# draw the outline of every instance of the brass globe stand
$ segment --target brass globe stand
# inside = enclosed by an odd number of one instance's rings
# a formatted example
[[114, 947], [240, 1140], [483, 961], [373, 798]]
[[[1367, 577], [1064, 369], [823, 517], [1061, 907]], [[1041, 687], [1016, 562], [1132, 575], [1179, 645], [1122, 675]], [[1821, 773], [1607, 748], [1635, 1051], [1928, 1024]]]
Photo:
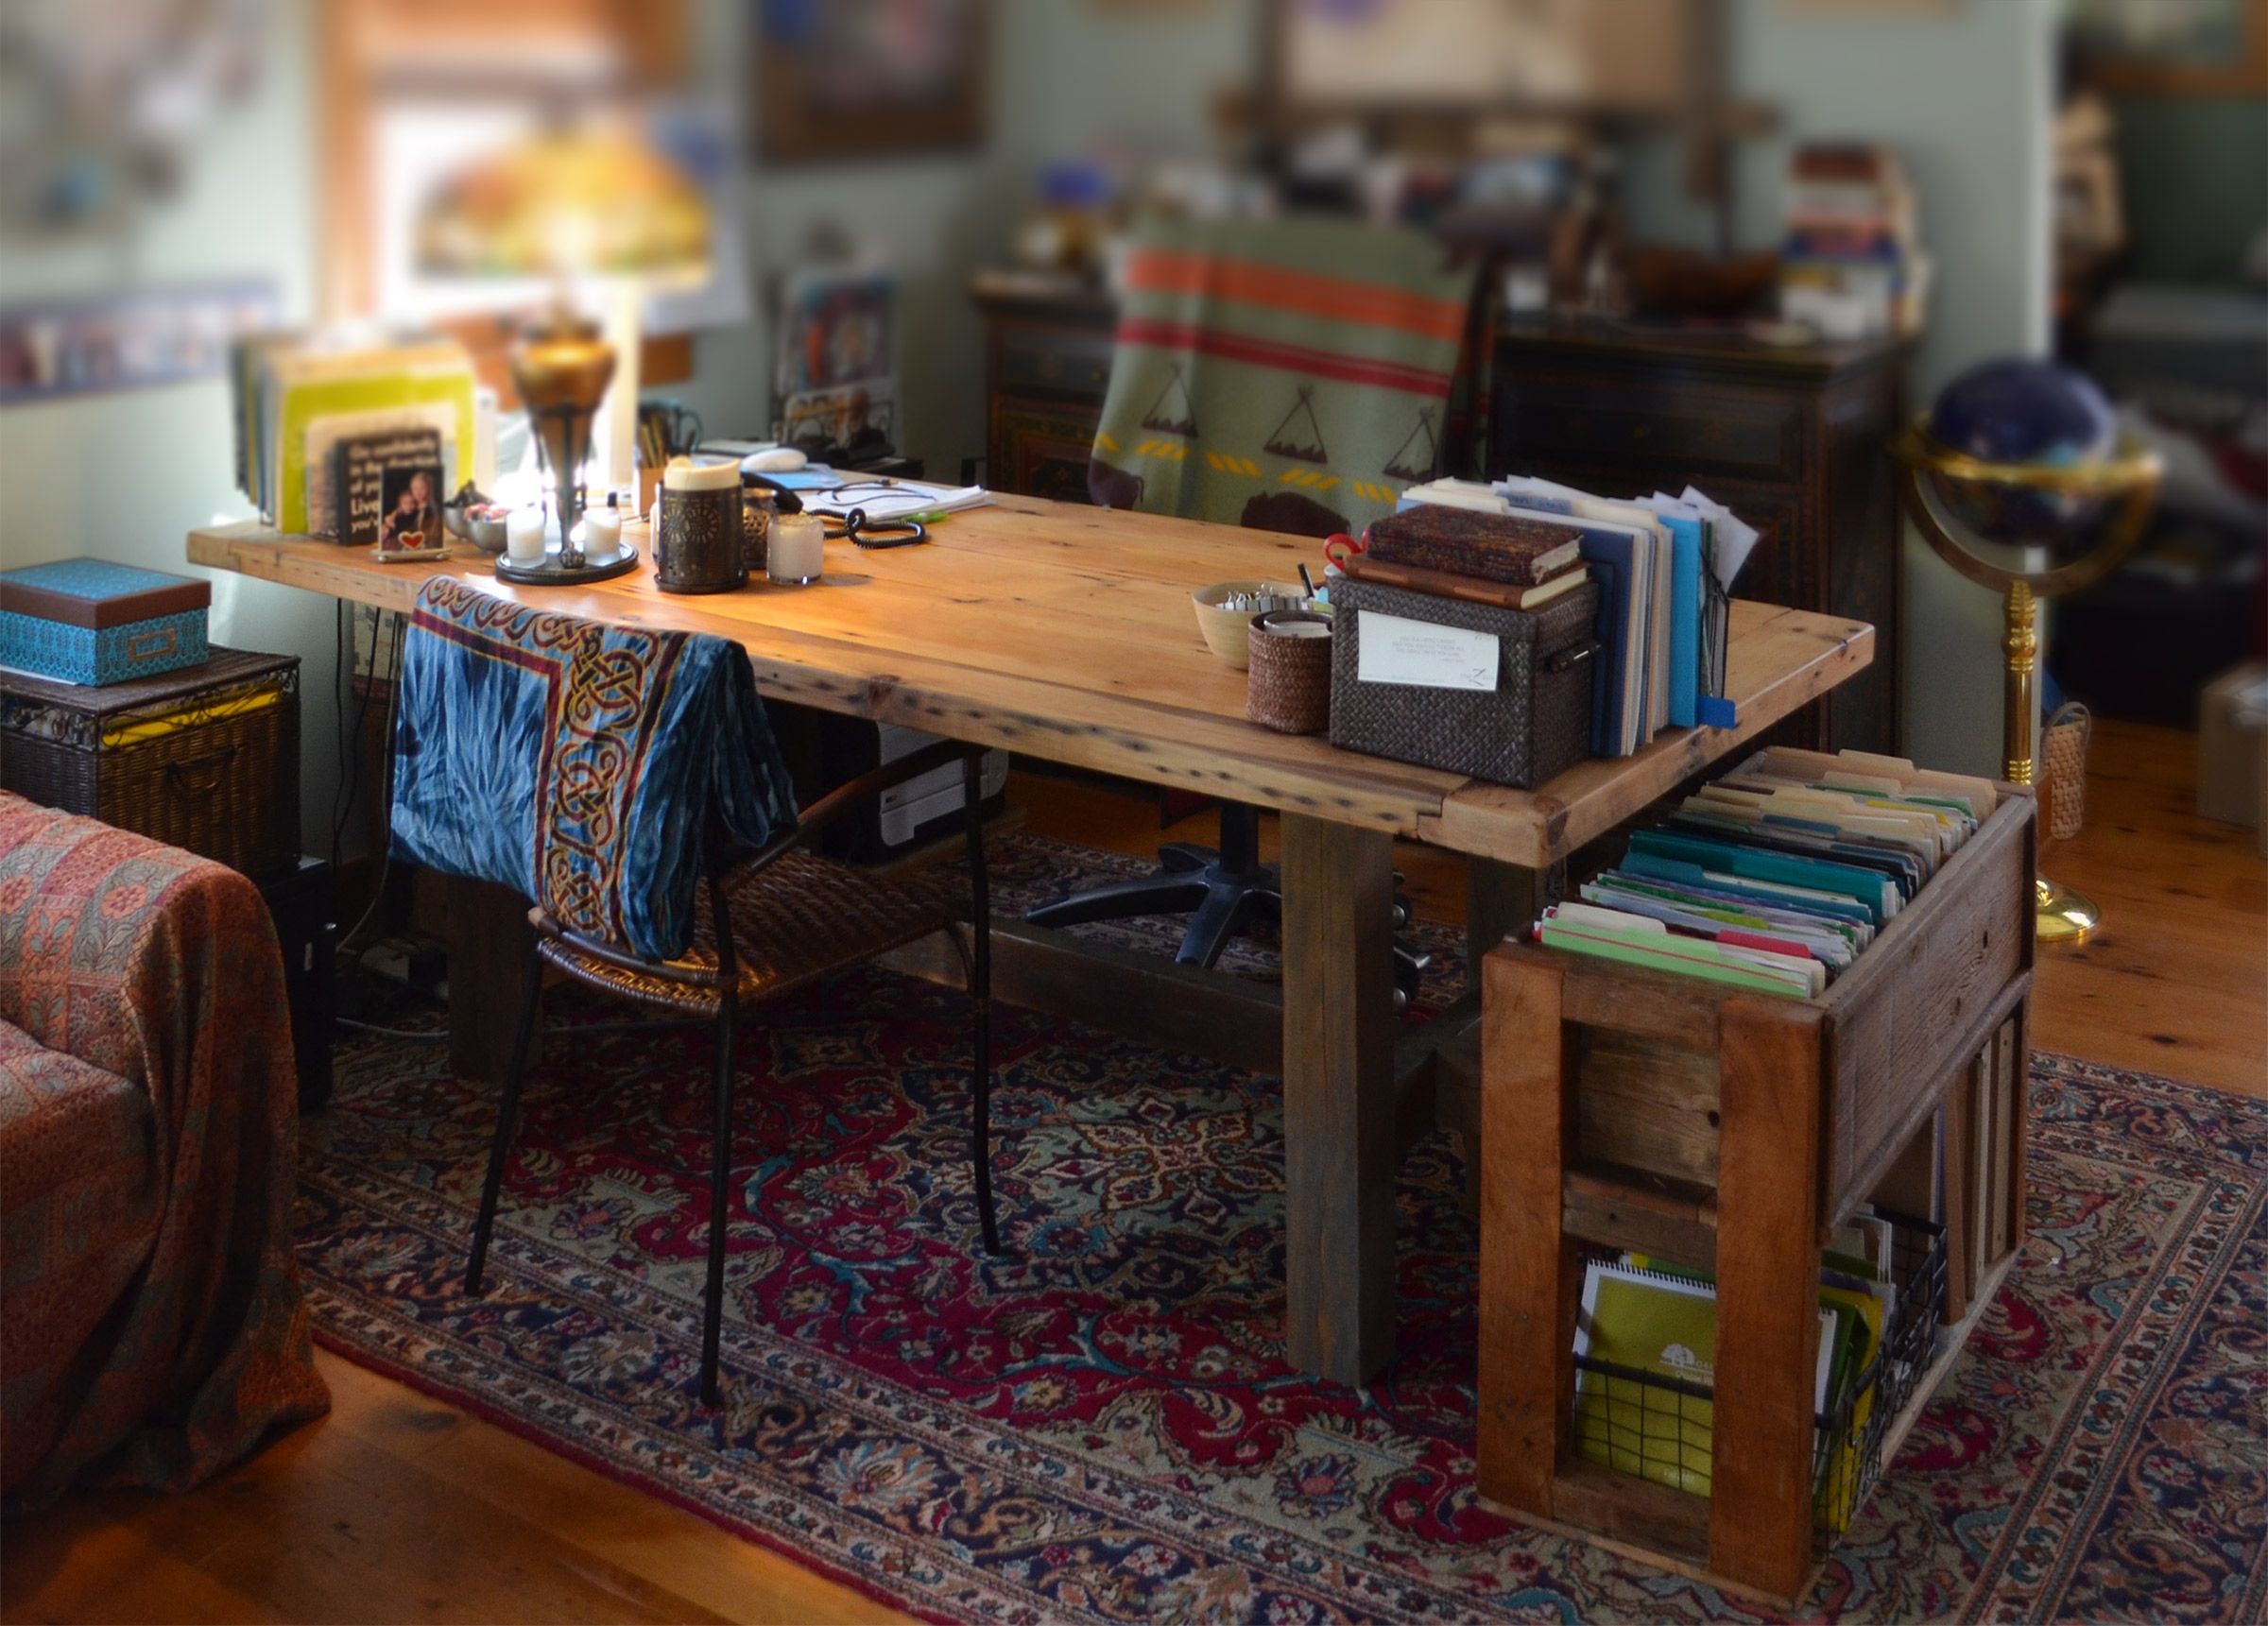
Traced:
[[[1891, 449], [1901, 469], [1900, 490], [1904, 507], [1938, 556], [1967, 578], [2003, 594], [2005, 674], [2003, 734], [2004, 778], [2027, 788], [2034, 782], [2035, 692], [2038, 647], [2034, 623], [2036, 599], [2072, 592], [2103, 578], [2123, 559], [2139, 539], [2156, 495], [2163, 467], [2158, 454], [2130, 442], [2108, 459], [2070, 466], [1990, 463], [1947, 448], [1928, 435], [1926, 413], [1899, 436]], [[2115, 502], [2118, 506], [2085, 556], [2047, 569], [2030, 569], [2016, 548], [1962, 538], [1933, 492], [1938, 480], [1955, 486], [2026, 492], [2071, 502]], [[2101, 911], [2091, 899], [2043, 876], [2036, 876], [2036, 933], [2040, 941], [2075, 944], [2087, 941], [2100, 926]]]

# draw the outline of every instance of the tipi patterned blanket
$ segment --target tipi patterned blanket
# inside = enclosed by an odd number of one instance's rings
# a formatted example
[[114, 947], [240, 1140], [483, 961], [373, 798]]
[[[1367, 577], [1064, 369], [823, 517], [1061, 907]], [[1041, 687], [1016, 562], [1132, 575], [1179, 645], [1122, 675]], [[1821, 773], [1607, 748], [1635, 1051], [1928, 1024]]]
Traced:
[[1439, 244], [1417, 232], [1320, 218], [1260, 222], [1160, 223], [1144, 229], [1126, 263], [1112, 373], [1089, 467], [1090, 492], [1098, 504], [1298, 534], [1355, 533], [1392, 509], [1402, 488], [1433, 476], [1467, 319], [1471, 273], [1451, 266]]
[[565, 928], [662, 960], [684, 951], [711, 811], [733, 841], [760, 847], [794, 822], [794, 796], [744, 651], [723, 639], [594, 622], [516, 604], [443, 576], [422, 587], [404, 644], [391, 817], [394, 854], [436, 870], [505, 883], [542, 906]]

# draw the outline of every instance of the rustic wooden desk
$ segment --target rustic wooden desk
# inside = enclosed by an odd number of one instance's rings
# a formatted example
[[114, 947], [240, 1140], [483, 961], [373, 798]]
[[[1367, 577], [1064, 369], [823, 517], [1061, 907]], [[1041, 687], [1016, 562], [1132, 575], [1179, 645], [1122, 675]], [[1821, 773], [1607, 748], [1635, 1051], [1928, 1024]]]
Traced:
[[[495, 592], [588, 617], [718, 634], [744, 644], [765, 694], [1125, 777], [1253, 803], [1281, 813], [1283, 978], [1280, 994], [1134, 956], [1106, 956], [1021, 922], [996, 928], [996, 987], [1002, 998], [1102, 1018], [1125, 1029], [1281, 1073], [1285, 1081], [1287, 1344], [1301, 1368], [1354, 1384], [1383, 1369], [1393, 1346], [1393, 1172], [1407, 1128], [1431, 1115], [1432, 1053], [1398, 1033], [1390, 964], [1393, 837], [1431, 842], [1471, 858], [1472, 936], [1484, 949], [1533, 916], [1540, 874], [1700, 769], [1868, 665], [1874, 631], [1861, 622], [1735, 601], [1727, 684], [1742, 719], [1734, 730], [1672, 731], [1632, 759], [1588, 762], [1532, 794], [1334, 749], [1321, 739], [1277, 735], [1244, 720], [1244, 675], [1222, 666], [1201, 645], [1188, 593], [1216, 579], [1292, 577], [1314, 541], [1191, 522], [1003, 496], [993, 507], [950, 518], [930, 545], [867, 554], [831, 542], [824, 586], [679, 598], [658, 590], [649, 569], [587, 589], [517, 589], [495, 581], [486, 556], [464, 548], [435, 567]], [[248, 523], [190, 533], [189, 560], [390, 610], [408, 610], [426, 571]], [[462, 1020], [453, 1057], [472, 1077], [500, 1072], [487, 1023]], [[491, 925], [456, 946], [507, 964], [519, 942]], [[952, 979], [949, 951], [900, 961], [908, 970]]]

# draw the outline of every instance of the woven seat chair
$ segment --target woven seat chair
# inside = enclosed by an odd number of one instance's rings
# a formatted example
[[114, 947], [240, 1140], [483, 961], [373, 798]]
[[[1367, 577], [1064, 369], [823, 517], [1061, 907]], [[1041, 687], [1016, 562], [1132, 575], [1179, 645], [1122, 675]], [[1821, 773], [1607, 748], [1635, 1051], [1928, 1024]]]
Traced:
[[[466, 1292], [479, 1293], [547, 965], [595, 988], [715, 1023], [714, 1112], [700, 1392], [704, 1404], [719, 1404], [718, 1377], [737, 1024], [745, 1012], [797, 988], [940, 931], [956, 945], [968, 971], [972, 1043], [971, 1151], [984, 1248], [1000, 1252], [989, 1167], [989, 906], [982, 834], [981, 751], [946, 741], [862, 775], [814, 803], [782, 838], [736, 863], [726, 860], [722, 839], [709, 833], [693, 940], [682, 956], [655, 961], [567, 930], [540, 906], [529, 912], [537, 934], [467, 1267]], [[887, 790], [957, 760], [963, 767], [971, 929], [964, 941], [946, 899], [862, 872], [812, 851], [812, 844], [826, 829]]]
[[[586, 984], [713, 1025], [717, 1036], [700, 1397], [716, 1405], [738, 1025], [744, 1013], [816, 980], [941, 930], [964, 957], [971, 1016], [971, 1156], [984, 1248], [999, 1251], [989, 1172], [989, 900], [982, 836], [981, 751], [944, 741], [877, 768], [827, 794], [800, 813], [744, 650], [720, 638], [581, 619], [501, 599], [447, 576], [422, 586], [404, 647], [390, 825], [394, 854], [443, 871], [506, 884], [530, 899], [535, 938], [467, 1265], [465, 1291], [480, 1292], [547, 967]], [[971, 926], [964, 941], [948, 899], [829, 861], [814, 846], [828, 828], [893, 787], [959, 762], [965, 795]]]

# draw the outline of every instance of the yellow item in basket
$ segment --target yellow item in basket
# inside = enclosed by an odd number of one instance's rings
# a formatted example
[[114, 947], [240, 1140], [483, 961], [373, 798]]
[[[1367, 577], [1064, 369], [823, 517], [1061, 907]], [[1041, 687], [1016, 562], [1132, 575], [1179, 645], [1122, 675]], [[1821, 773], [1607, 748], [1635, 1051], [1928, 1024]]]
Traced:
[[195, 705], [163, 714], [124, 719], [106, 727], [101, 735], [101, 749], [109, 750], [144, 744], [189, 727], [200, 727], [274, 708], [282, 701], [282, 689], [275, 685], [266, 685], [216, 700], [201, 700]]

